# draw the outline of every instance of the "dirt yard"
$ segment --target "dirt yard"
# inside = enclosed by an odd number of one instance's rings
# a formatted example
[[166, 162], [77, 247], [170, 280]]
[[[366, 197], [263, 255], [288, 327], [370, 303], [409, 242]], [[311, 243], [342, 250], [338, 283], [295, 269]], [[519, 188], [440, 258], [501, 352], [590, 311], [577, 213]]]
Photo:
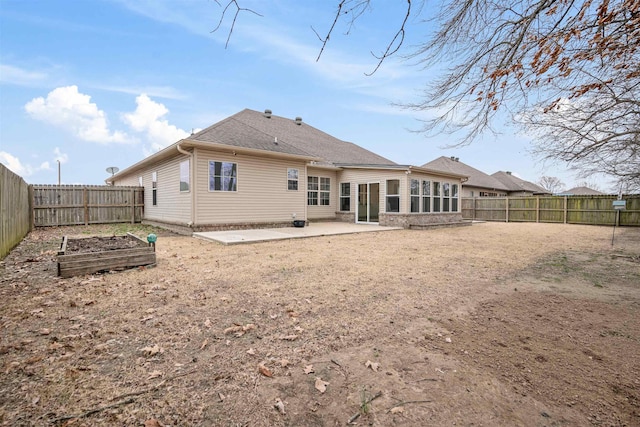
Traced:
[[[84, 227], [35, 230], [0, 263], [0, 424], [15, 426], [49, 425], [98, 426], [343, 426], [349, 423], [368, 426], [640, 426], [640, 228], [617, 229], [613, 248], [611, 227], [486, 223], [463, 228], [417, 231], [394, 231], [227, 246], [143, 227]], [[67, 279], [56, 278], [55, 256], [63, 235], [79, 237], [104, 236], [130, 231], [142, 237], [152, 230], [158, 234], [157, 266]]]

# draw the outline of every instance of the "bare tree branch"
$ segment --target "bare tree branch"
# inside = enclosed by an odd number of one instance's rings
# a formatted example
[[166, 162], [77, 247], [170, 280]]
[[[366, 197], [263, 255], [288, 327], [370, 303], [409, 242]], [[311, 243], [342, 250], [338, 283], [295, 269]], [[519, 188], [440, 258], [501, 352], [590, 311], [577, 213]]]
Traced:
[[[264, 16], [259, 13], [251, 9], [242, 7], [238, 4], [237, 0], [229, 0], [225, 6], [220, 17], [218, 24], [210, 33], [213, 33], [220, 29], [228, 10], [233, 5], [236, 9], [233, 15], [232, 23], [225, 44], [225, 49], [227, 48], [232, 34], [233, 33], [238, 15], [242, 12], [249, 12], [261, 17]], [[222, 6], [219, 0], [214, 0], [221, 8]]]

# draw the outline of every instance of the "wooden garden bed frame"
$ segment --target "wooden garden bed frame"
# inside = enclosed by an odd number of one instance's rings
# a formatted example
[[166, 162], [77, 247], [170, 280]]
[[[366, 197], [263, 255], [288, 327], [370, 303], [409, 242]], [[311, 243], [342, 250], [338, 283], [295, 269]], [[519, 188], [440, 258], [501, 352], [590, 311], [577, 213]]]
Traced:
[[155, 266], [156, 262], [155, 245], [149, 246], [147, 242], [128, 232], [126, 236], [139, 242], [139, 247], [124, 249], [107, 250], [98, 252], [82, 252], [70, 254], [66, 253], [69, 239], [68, 236], [64, 236], [57, 258], [58, 276], [65, 278], [116, 269], [137, 267], [142, 266]]

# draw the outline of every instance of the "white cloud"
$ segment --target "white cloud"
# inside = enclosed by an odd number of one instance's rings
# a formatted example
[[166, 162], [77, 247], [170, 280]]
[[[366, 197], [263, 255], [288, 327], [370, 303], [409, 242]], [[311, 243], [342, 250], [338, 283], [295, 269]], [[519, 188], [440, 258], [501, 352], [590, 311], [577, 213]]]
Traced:
[[108, 91], [130, 94], [139, 94], [143, 93], [152, 96], [162, 98], [178, 100], [182, 100], [187, 98], [187, 96], [171, 86], [129, 86], [107, 85], [92, 85], [91, 87]]
[[[50, 161], [43, 161], [39, 166], [35, 167], [29, 164], [24, 164], [16, 157], [7, 152], [0, 151], [0, 162], [13, 172], [22, 177], [28, 177], [40, 171], [51, 171], [52, 169]], [[54, 155], [55, 155], [54, 162], [60, 161], [61, 165], [68, 161], [68, 154], [62, 153], [57, 146], [53, 151]]]
[[33, 168], [27, 165], [23, 165], [19, 159], [8, 153], [0, 150], [0, 163], [4, 164], [7, 168], [16, 174], [22, 177], [30, 176], [33, 172]]
[[146, 94], [142, 94], [136, 98], [137, 109], [133, 112], [122, 115], [123, 121], [129, 125], [134, 130], [138, 132], [145, 133], [147, 138], [151, 144], [151, 148], [150, 152], [155, 152], [188, 136], [188, 132], [168, 123], [164, 117], [170, 112], [163, 104], [152, 101]]
[[59, 148], [60, 147], [55, 147], [53, 151], [55, 156], [54, 160], [57, 162], [58, 161], [62, 164], [66, 163], [68, 160], [68, 156], [66, 153], [62, 153]]
[[56, 88], [47, 95], [46, 99], [42, 97], [35, 98], [25, 105], [25, 110], [35, 119], [50, 123], [72, 133], [80, 139], [85, 141], [105, 144], [112, 143], [125, 143], [134, 142], [126, 133], [109, 130], [108, 120], [104, 111], [100, 110], [95, 103], [90, 103], [91, 97], [78, 91], [78, 87], [76, 85]]
[[3, 83], [25, 86], [30, 86], [42, 82], [48, 78], [47, 74], [45, 73], [34, 71], [30, 71], [17, 67], [9, 65], [0, 64], [0, 82]]

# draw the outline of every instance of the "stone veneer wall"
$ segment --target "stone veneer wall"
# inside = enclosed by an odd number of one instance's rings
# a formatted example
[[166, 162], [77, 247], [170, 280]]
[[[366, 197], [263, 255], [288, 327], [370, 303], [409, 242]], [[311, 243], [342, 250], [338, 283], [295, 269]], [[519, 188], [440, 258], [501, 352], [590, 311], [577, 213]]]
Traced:
[[355, 213], [347, 212], [336, 212], [336, 215], [335, 220], [341, 222], [351, 223], [355, 223]]
[[451, 224], [463, 222], [462, 214], [458, 212], [459, 213], [428, 213], [424, 214], [418, 213], [407, 214], [391, 213], [381, 213], [379, 217], [379, 224], [382, 226], [388, 226], [408, 228], [412, 226], [425, 226], [439, 224]]

